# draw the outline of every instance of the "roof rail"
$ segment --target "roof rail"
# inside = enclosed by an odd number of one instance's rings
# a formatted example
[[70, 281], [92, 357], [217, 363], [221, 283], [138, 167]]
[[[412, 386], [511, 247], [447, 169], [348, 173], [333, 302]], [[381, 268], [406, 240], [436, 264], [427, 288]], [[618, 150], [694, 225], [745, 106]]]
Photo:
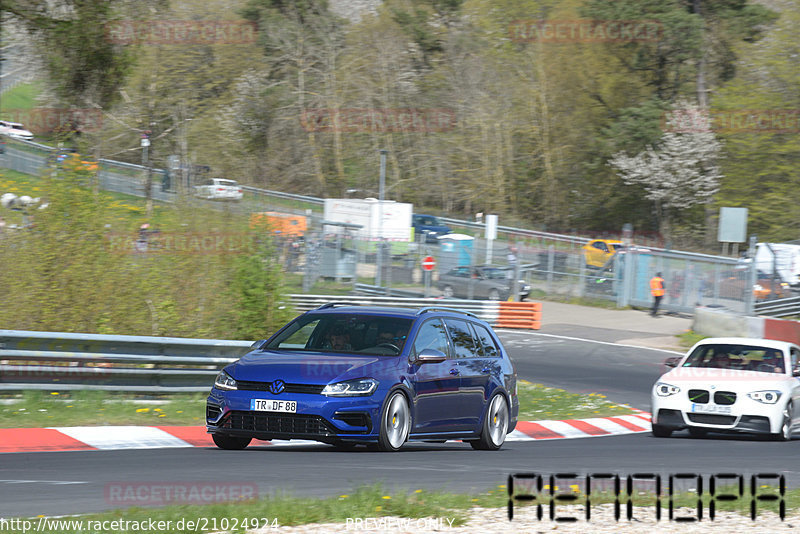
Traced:
[[477, 315], [471, 312], [453, 308], [436, 306], [430, 306], [421, 308], [417, 311], [416, 315], [420, 315], [424, 313], [438, 311], [443, 311], [455, 313], [462, 314], [475, 318], [479, 318]]
[[358, 306], [358, 304], [357, 303], [345, 302], [330, 302], [323, 304], [315, 309], [320, 310], [336, 307], [339, 306]]

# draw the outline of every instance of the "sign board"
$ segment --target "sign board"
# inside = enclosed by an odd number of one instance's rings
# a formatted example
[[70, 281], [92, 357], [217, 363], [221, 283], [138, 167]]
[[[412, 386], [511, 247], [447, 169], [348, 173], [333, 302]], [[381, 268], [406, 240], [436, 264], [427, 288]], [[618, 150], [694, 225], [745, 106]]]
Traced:
[[721, 207], [720, 212], [718, 230], [718, 241], [729, 243], [741, 243], [747, 241], [747, 226], [748, 208]]
[[489, 240], [493, 240], [497, 239], [497, 231], [498, 215], [488, 214], [486, 216], [486, 233], [485, 237]]
[[422, 268], [426, 271], [431, 271], [435, 268], [436, 264], [435, 258], [431, 256], [426, 256], [428, 257], [423, 258], [422, 263], [421, 262]]
[[141, 147], [149, 147], [150, 145], [150, 140], [147, 138], [142, 138], [141, 141]]

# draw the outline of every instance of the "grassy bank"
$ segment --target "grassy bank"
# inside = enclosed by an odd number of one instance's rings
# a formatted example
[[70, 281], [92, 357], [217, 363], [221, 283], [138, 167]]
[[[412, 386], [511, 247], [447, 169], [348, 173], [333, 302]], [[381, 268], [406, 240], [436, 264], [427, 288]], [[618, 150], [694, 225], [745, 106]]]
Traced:
[[[98, 391], [27, 391], [17, 394], [5, 394], [0, 405], [0, 428], [114, 425], [182, 425], [195, 426], [204, 424], [205, 402], [206, 395], [202, 393], [164, 395], [160, 396], [113, 393]], [[634, 412], [628, 407], [617, 405], [606, 400], [604, 396], [598, 393], [578, 394], [523, 381], [520, 385], [519, 392], [521, 407], [519, 420], [574, 419], [629, 414]]]

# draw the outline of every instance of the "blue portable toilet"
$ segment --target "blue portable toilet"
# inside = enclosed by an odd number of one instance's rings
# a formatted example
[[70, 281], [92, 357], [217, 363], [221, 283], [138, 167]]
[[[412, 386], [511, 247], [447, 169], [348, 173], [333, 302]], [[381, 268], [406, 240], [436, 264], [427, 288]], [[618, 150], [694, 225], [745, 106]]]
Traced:
[[445, 272], [453, 268], [461, 266], [468, 266], [473, 264], [473, 251], [474, 237], [463, 234], [451, 233], [439, 237], [441, 254], [440, 267], [439, 265], [440, 272]]

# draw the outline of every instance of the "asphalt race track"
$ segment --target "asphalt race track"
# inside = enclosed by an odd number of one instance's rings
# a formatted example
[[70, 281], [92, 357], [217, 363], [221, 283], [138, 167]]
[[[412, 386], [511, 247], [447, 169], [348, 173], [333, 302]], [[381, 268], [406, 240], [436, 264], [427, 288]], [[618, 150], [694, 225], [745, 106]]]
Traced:
[[[259, 496], [281, 491], [313, 496], [331, 496], [349, 492], [356, 486], [381, 481], [387, 489], [447, 489], [457, 491], [483, 491], [504, 483], [510, 473], [618, 473], [702, 474], [733, 473], [748, 475], [763, 473], [784, 473], [789, 487], [800, 487], [799, 439], [790, 443], [772, 442], [756, 437], [718, 435], [703, 439], [690, 438], [687, 433], [676, 433], [672, 439], [657, 439], [648, 433], [583, 439], [507, 442], [499, 452], [473, 451], [468, 445], [450, 442], [443, 444], [411, 443], [395, 454], [372, 452], [359, 448], [352, 452], [340, 452], [324, 444], [304, 446], [252, 446], [244, 451], [224, 451], [212, 448], [2, 454], [0, 460], [0, 517], [73, 514], [125, 507], [109, 499], [109, 486], [122, 483], [164, 484], [189, 483], [248, 485], [257, 487]], [[628, 403], [637, 408], [649, 409], [649, 388], [662, 370], [661, 363], [669, 354], [664, 351], [613, 345], [613, 338], [601, 343], [576, 340], [588, 336], [586, 329], [576, 329], [561, 336], [507, 332], [501, 334], [513, 356], [521, 377], [536, 382], [561, 386], [574, 391], [601, 391], [614, 401]]]

